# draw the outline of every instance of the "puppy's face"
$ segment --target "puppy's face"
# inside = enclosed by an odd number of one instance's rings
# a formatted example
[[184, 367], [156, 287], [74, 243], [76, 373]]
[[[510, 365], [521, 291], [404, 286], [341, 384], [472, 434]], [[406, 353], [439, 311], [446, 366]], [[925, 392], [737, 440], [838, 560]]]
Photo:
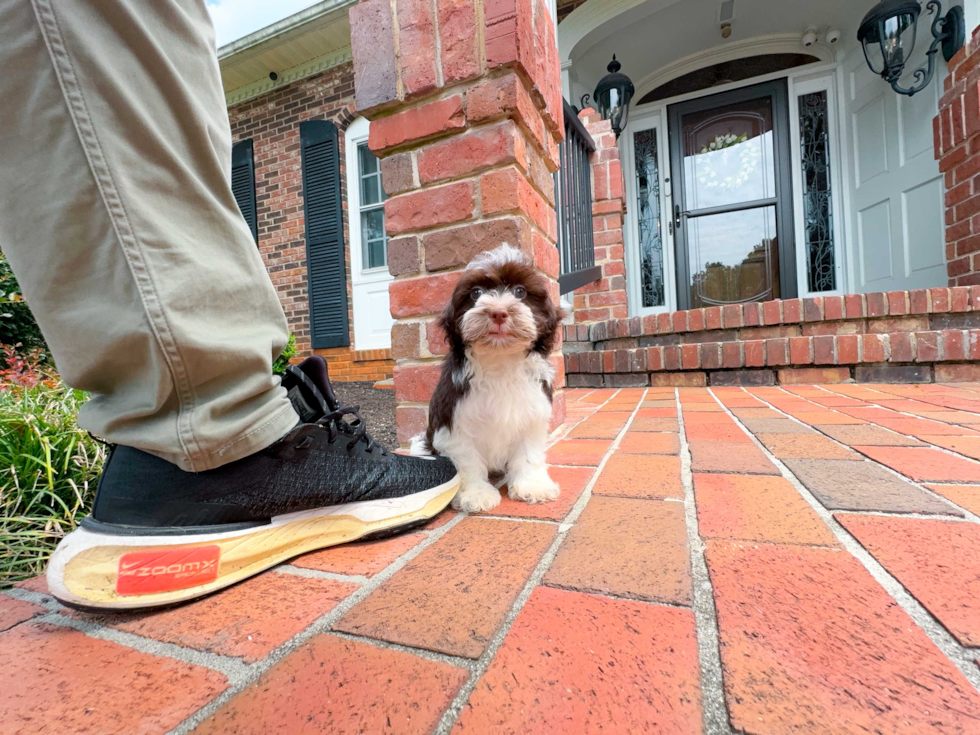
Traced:
[[442, 324], [454, 349], [469, 348], [479, 353], [514, 353], [537, 349], [550, 351], [561, 315], [551, 302], [546, 280], [522, 260], [511, 257], [496, 259], [488, 258], [477, 267], [472, 267], [464, 272], [455, 289]]

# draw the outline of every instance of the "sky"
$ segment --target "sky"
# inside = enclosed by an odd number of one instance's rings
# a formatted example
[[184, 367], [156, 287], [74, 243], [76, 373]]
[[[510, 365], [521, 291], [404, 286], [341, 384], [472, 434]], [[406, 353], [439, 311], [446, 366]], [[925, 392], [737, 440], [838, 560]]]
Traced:
[[266, 0], [206, 0], [216, 31], [218, 48], [276, 22], [318, 2], [320, 0], [277, 0], [273, 2]]

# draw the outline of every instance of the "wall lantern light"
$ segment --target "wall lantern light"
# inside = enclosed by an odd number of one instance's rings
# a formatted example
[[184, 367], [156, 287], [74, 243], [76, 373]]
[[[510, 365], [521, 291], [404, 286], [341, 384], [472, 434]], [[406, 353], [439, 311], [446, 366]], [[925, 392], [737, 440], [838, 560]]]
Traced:
[[[602, 118], [609, 120], [617, 139], [627, 124], [629, 104], [634, 93], [634, 85], [628, 76], [619, 72], [621, 65], [613, 54], [612, 60], [607, 67], [608, 74], [599, 81], [594, 91], [594, 101]], [[588, 106], [588, 95], [583, 95], [581, 102], [584, 107]]]
[[907, 61], [911, 57], [915, 42], [918, 18], [922, 10], [917, 0], [882, 0], [865, 15], [860, 25], [857, 37], [863, 48], [866, 60], [870, 68], [888, 82], [897, 93], [911, 96], [927, 87], [934, 73], [935, 55], [941, 46], [947, 63], [965, 42], [965, 24], [962, 6], [953, 6], [946, 15], [942, 15], [942, 6], [938, 0], [929, 0], [927, 8], [934, 16], [931, 29], [934, 39], [927, 52], [928, 64], [926, 68], [914, 71], [914, 83], [908, 88], [901, 87], [899, 83]]

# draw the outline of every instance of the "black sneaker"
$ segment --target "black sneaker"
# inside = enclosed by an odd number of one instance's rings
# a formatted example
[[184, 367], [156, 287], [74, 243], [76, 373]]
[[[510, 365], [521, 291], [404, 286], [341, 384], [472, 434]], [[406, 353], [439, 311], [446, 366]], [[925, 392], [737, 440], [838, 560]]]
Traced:
[[197, 473], [185, 472], [169, 462], [131, 447], [114, 446], [100, 479], [92, 515], [60, 543], [49, 562], [47, 576], [50, 593], [64, 603], [78, 607], [127, 609], [166, 605], [201, 596], [237, 582], [302, 553], [423, 523], [447, 507], [461, 484], [453, 464], [444, 458], [396, 456], [373, 441], [355, 407], [341, 407], [331, 387], [324, 358], [314, 356], [288, 371], [282, 382], [302, 422], [275, 444], [255, 454], [216, 469]]

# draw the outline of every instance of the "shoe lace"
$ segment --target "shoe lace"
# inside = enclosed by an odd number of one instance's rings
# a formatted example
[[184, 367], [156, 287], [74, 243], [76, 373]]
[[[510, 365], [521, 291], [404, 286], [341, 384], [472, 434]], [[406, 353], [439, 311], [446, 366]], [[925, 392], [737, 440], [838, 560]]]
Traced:
[[[351, 452], [359, 441], [365, 441], [366, 449], [370, 454], [376, 445], [381, 451], [382, 456], [386, 456], [388, 452], [383, 446], [375, 444], [373, 439], [367, 431], [366, 423], [359, 413], [359, 406], [339, 406], [336, 410], [326, 413], [315, 422], [327, 429], [329, 433], [329, 442], [333, 443], [342, 434], [351, 437], [346, 449]], [[355, 420], [350, 423], [343, 418], [349, 415], [355, 416]]]

